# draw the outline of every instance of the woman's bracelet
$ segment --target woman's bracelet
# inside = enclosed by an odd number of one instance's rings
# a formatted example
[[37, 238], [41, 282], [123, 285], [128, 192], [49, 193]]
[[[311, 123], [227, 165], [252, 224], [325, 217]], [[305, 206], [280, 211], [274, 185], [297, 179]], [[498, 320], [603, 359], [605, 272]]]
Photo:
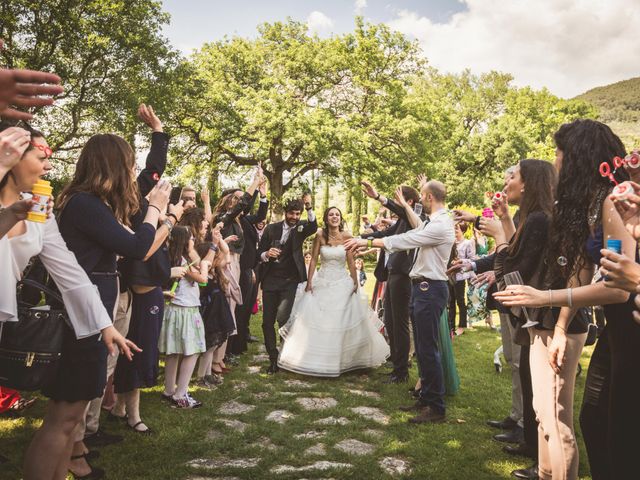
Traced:
[[158, 212], [160, 214], [162, 213], [160, 209], [156, 206], [152, 204], [149, 204], [149, 208], [155, 208]]
[[556, 323], [555, 327], [561, 329], [562, 331], [566, 333], [566, 328], [563, 327], [557, 323]]
[[368, 239], [367, 242], [367, 248], [371, 249], [372, 247], [372, 239]]
[[167, 213], [166, 215], [167, 217], [171, 217], [175, 220], [175, 224], [174, 225], [178, 223], [178, 219], [176, 215], [172, 213]]

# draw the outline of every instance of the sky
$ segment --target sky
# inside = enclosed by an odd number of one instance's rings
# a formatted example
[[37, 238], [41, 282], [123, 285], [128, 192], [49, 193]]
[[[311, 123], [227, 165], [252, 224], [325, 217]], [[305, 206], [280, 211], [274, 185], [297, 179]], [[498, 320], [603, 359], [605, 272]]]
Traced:
[[164, 32], [174, 46], [187, 54], [204, 43], [236, 35], [254, 38], [258, 24], [292, 18], [307, 22], [311, 30], [324, 37], [353, 30], [355, 15], [362, 15], [368, 22], [388, 24], [392, 28], [418, 41], [430, 65], [443, 72], [457, 73], [467, 68], [477, 74], [493, 70], [512, 73], [515, 85], [539, 89], [545, 87], [558, 96], [569, 98], [593, 88], [640, 75], [640, 0], [296, 0], [163, 0], [164, 9], [172, 15], [171, 23]]

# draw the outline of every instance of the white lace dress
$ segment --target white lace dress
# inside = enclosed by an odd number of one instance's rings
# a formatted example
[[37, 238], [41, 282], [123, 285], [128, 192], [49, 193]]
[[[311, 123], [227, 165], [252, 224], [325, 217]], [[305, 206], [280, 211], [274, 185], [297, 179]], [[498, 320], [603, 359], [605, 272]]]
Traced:
[[360, 291], [353, 293], [353, 282], [346, 268], [346, 253], [343, 246], [325, 246], [320, 249], [321, 269], [313, 276], [313, 292], [298, 291], [289, 321], [278, 331], [285, 341], [277, 363], [283, 369], [306, 375], [326, 377], [336, 377], [347, 371], [363, 368], [376, 367], [384, 363], [389, 354], [389, 347], [380, 331], [382, 324], [368, 305], [367, 297]]

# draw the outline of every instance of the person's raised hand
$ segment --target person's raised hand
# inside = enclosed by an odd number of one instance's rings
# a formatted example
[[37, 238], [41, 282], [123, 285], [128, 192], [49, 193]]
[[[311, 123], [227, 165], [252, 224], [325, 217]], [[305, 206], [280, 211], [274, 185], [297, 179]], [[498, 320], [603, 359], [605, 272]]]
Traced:
[[224, 237], [224, 242], [228, 244], [232, 242], [234, 242], [238, 240], [238, 236], [236, 235], [231, 235], [225, 238]]
[[16, 127], [10, 127], [0, 133], [0, 170], [2, 170], [6, 173], [17, 164], [28, 147], [31, 139], [31, 134], [26, 130]]
[[312, 199], [311, 194], [307, 192], [308, 193], [303, 194], [302, 199], [303, 204], [304, 202], [305, 209], [308, 209], [312, 208]]
[[201, 192], [200, 194], [203, 205], [210, 205], [210, 195], [208, 189], [205, 187], [204, 187]]
[[161, 181], [156, 184], [149, 194], [149, 205], [151, 205], [158, 209], [162, 214], [167, 208], [171, 191], [171, 185], [168, 181]]
[[485, 235], [490, 237], [495, 238], [504, 232], [501, 222], [498, 219], [494, 218], [481, 217], [479, 223], [480, 231]]
[[158, 118], [153, 109], [150, 105], [148, 106], [143, 103], [139, 107], [137, 113], [139, 119], [143, 122], [154, 132], [163, 132], [163, 125], [160, 119]]
[[418, 186], [418, 191], [421, 191], [428, 181], [428, 179], [426, 175], [424, 174], [419, 174], [417, 178]]
[[62, 93], [63, 89], [60, 85], [61, 79], [57, 75], [45, 72], [26, 70], [0, 69], [0, 117], [18, 120], [29, 120], [33, 118], [32, 114], [10, 108], [10, 106], [25, 107], [38, 107], [53, 104], [53, 96]]
[[637, 287], [640, 283], [640, 265], [631, 259], [622, 254], [618, 254], [608, 249], [601, 249], [602, 256], [600, 266], [600, 272], [603, 278], [605, 286], [612, 288], [618, 288], [630, 292], [635, 293]]
[[633, 189], [633, 193], [628, 193], [623, 200], [612, 196], [609, 197], [623, 221], [625, 223], [625, 227], [636, 240], [640, 240], [640, 184], [631, 181], [629, 182]]
[[408, 203], [404, 197], [403, 193], [402, 188], [401, 186], [398, 186], [394, 193], [394, 197], [397, 203], [404, 208], [409, 207]]
[[364, 193], [370, 198], [375, 199], [379, 198], [377, 190], [367, 181], [362, 181], [360, 182], [363, 188], [363, 193]]
[[500, 219], [504, 217], [509, 217], [508, 202], [507, 197], [505, 193], [502, 193], [499, 198], [493, 198], [491, 206], [496, 216]]
[[459, 209], [455, 209], [453, 210], [454, 216], [454, 218], [453, 216], [455, 222], [459, 222], [463, 221], [469, 223], [474, 223], [477, 216], [475, 214]]
[[259, 195], [262, 197], [266, 197], [267, 193], [267, 181], [266, 177], [263, 176], [260, 183], [258, 188], [259, 190]]
[[184, 203], [182, 199], [175, 204], [169, 204], [168, 207], [168, 213], [176, 216], [176, 222], [179, 222], [184, 212]]

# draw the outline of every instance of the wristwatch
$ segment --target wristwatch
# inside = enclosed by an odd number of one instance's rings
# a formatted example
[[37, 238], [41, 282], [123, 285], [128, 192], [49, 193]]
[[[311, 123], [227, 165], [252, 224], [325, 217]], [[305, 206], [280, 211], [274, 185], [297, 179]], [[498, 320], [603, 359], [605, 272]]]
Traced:
[[171, 221], [167, 218], [163, 221], [163, 225], [165, 225], [169, 231], [170, 234], [173, 228], [173, 225]]

